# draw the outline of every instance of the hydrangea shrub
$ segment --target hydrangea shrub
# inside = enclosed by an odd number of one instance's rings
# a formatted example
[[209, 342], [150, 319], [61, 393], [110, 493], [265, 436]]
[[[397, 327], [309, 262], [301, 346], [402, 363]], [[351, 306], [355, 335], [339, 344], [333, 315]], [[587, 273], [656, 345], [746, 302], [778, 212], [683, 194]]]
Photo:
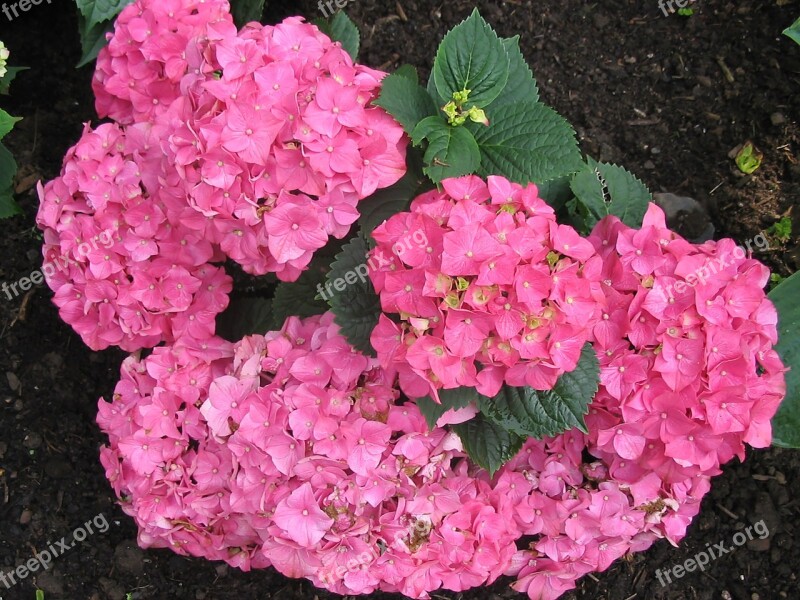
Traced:
[[[793, 333], [785, 286], [773, 304], [764, 292], [770, 272], [731, 240], [693, 244], [668, 229], [644, 184], [622, 168], [582, 157], [572, 127], [543, 102], [515, 38], [501, 39], [476, 12], [444, 37], [426, 86], [411, 67], [387, 75], [357, 63], [354, 27], [341, 13], [325, 31], [294, 16], [273, 27], [251, 22], [237, 30], [226, 2], [136, 1], [122, 11], [107, 47], [100, 52], [93, 82], [99, 115], [115, 121], [85, 130], [56, 179], [40, 187], [39, 225], [45, 233], [44, 255], [66, 267], [46, 275], [62, 317], [95, 350], [114, 345], [135, 353], [124, 362], [114, 396], [100, 401], [97, 422], [109, 439], [100, 458], [121, 506], [138, 524], [140, 545], [226, 562], [244, 570], [269, 567], [343, 595], [381, 590], [423, 599], [439, 589], [461, 591], [511, 576], [513, 588], [535, 599], [556, 599], [581, 578], [661, 539], [679, 543], [724, 463], [771, 442], [771, 421], [787, 391], [785, 340]], [[239, 323], [279, 322], [232, 336], [216, 320], [235, 299], [229, 261], [253, 276], [271, 275], [280, 281], [273, 294], [232, 308]]]

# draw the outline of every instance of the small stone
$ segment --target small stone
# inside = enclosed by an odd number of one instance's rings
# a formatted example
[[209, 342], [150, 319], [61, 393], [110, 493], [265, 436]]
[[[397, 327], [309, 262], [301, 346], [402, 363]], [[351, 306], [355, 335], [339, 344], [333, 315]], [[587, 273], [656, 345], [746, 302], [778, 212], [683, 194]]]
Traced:
[[761, 527], [766, 527], [769, 538], [782, 529], [782, 518], [777, 509], [770, 495], [767, 491], [760, 491], [757, 495], [752, 510], [748, 511], [750, 514], [750, 519], [752, 523], [761, 522]]
[[595, 12], [594, 17], [594, 24], [597, 29], [602, 29], [608, 25], [610, 21], [609, 17], [602, 12]]
[[19, 521], [20, 525], [25, 525], [29, 524], [32, 518], [33, 513], [30, 509], [26, 509], [22, 511]]
[[218, 577], [225, 577], [228, 573], [229, 569], [227, 564], [220, 564], [215, 567], [215, 570]]
[[37, 573], [36, 582], [37, 588], [42, 589], [45, 593], [46, 598], [50, 597], [49, 595], [57, 597], [62, 597], [64, 593], [64, 587], [60, 573], [56, 570], [51, 569], [43, 572]]
[[71, 464], [62, 459], [56, 458], [48, 461], [45, 465], [44, 469], [47, 476], [57, 479], [68, 479], [72, 474], [73, 470]]
[[21, 388], [21, 383], [17, 375], [12, 372], [7, 372], [6, 375], [9, 386], [11, 390], [17, 392]]
[[771, 545], [771, 537], [766, 537], [763, 539], [756, 537], [754, 539], [748, 540], [746, 546], [750, 551], [757, 552], [765, 552], [769, 550]]
[[709, 88], [713, 87], [713, 83], [711, 79], [711, 78], [708, 77], [703, 75], [698, 75], [696, 78], [699, 84], [705, 87]]
[[779, 112], [774, 112], [770, 117], [771, 122], [774, 126], [778, 126], [784, 124], [786, 120], [785, 116]]
[[62, 356], [57, 353], [51, 352], [52, 353], [45, 354], [42, 358], [42, 362], [50, 371], [51, 375], [56, 376], [58, 375], [64, 364], [64, 360]]
[[694, 243], [701, 243], [713, 238], [715, 228], [705, 208], [696, 199], [676, 195], [671, 193], [655, 193], [652, 200], [665, 211], [668, 227]]
[[99, 580], [100, 586], [110, 600], [125, 600], [126, 593], [123, 587], [118, 582], [102, 576]]
[[35, 432], [32, 432], [25, 436], [22, 443], [25, 448], [32, 450], [38, 449], [42, 444], [43, 440], [41, 435]]
[[144, 552], [138, 547], [134, 541], [123, 541], [117, 545], [114, 552], [116, 565], [121, 572], [137, 575], [143, 573]]
[[653, 161], [649, 160], [647, 160], [644, 164], [644, 168], [648, 170], [655, 170], [656, 166]]

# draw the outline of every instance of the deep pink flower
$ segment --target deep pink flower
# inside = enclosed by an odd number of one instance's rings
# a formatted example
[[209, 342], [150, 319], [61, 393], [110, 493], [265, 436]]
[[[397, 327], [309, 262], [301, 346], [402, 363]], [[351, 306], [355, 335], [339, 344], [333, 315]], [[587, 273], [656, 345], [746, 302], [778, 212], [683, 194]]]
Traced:
[[277, 505], [274, 516], [275, 522], [288, 536], [302, 547], [311, 548], [319, 542], [334, 522], [331, 518], [320, 509], [310, 484], [306, 483], [298, 488], [287, 498]]

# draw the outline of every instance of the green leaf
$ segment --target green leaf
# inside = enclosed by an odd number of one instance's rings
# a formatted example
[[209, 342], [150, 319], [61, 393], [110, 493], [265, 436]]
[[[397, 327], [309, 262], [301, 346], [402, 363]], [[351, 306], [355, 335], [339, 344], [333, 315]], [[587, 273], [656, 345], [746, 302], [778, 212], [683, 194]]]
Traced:
[[361, 214], [359, 221], [360, 229], [367, 235], [371, 234], [374, 229], [395, 214], [407, 211], [411, 201], [420, 182], [413, 173], [407, 172], [400, 181], [387, 188], [377, 190], [374, 194], [359, 202], [358, 210]]
[[428, 396], [414, 400], [421, 413], [427, 422], [429, 429], [434, 430], [439, 419], [449, 408], [441, 404], [435, 402]]
[[79, 31], [82, 51], [82, 55], [75, 68], [79, 68], [95, 60], [99, 52], [107, 43], [106, 34], [114, 31], [114, 22], [112, 21], [90, 25], [83, 19], [79, 17]]
[[433, 68], [433, 77], [439, 96], [447, 100], [453, 99], [453, 93], [470, 89], [470, 93], [467, 107], [474, 105], [480, 108], [487, 106], [500, 95], [509, 78], [509, 56], [503, 42], [476, 9], [469, 17], [446, 34], [437, 51]]
[[479, 408], [489, 419], [518, 435], [540, 439], [546, 436], [554, 436], [576, 427], [585, 432], [586, 428], [584, 418], [589, 409], [589, 405], [598, 389], [599, 377], [599, 362], [591, 345], [587, 343], [582, 350], [580, 360], [575, 370], [561, 376], [552, 390], [540, 391], [527, 387], [504, 386], [494, 398], [480, 397]]
[[412, 135], [412, 139], [419, 143], [425, 137], [428, 141], [428, 147], [424, 156], [425, 163], [424, 172], [434, 183], [439, 183], [444, 179], [473, 173], [480, 167], [480, 151], [473, 135], [466, 127], [453, 127], [447, 124], [443, 118], [437, 116], [426, 118], [418, 124]]
[[241, 27], [248, 23], [253, 21], [260, 22], [263, 15], [265, 0], [231, 0], [231, 12], [237, 27]]
[[272, 301], [266, 298], [252, 297], [239, 297], [231, 300], [227, 309], [217, 319], [217, 335], [231, 342], [238, 342], [247, 336], [256, 334], [263, 335], [272, 330], [276, 329], [273, 318]]
[[446, 120], [440, 115], [428, 117], [420, 121], [411, 132], [410, 136], [413, 144], [416, 146], [420, 145], [429, 135], [437, 131], [450, 127]]
[[370, 336], [378, 322], [381, 311], [380, 301], [368, 276], [367, 261], [367, 244], [363, 235], [358, 235], [344, 245], [341, 253], [337, 255], [328, 274], [326, 287], [326, 299], [335, 317], [335, 322], [339, 325], [341, 333], [354, 348], [370, 356], [376, 356], [370, 342]]
[[0, 108], [0, 141], [13, 129], [14, 125], [22, 119], [21, 117], [13, 117], [4, 110]]
[[329, 29], [325, 33], [334, 41], [340, 42], [344, 50], [350, 55], [354, 62], [357, 61], [360, 47], [360, 34], [358, 29], [355, 25], [344, 12], [339, 11], [331, 21]]
[[350, 55], [354, 62], [357, 60], [360, 44], [360, 34], [357, 27], [347, 16], [344, 12], [339, 11], [330, 22], [322, 18], [315, 19], [313, 23], [332, 40], [340, 42], [343, 48]]
[[481, 153], [480, 176], [502, 175], [513, 181], [524, 185], [530, 182], [539, 184], [579, 171], [583, 164], [574, 131], [569, 123], [552, 109], [540, 103], [530, 102], [518, 102], [498, 109], [489, 114], [490, 123], [488, 127], [476, 124], [467, 125], [473, 132]]
[[477, 402], [479, 395], [474, 388], [466, 387], [451, 389], [443, 389], [438, 391], [440, 403], [436, 403], [433, 399], [428, 396], [414, 400], [425, 418], [430, 429], [434, 429], [439, 418], [448, 410], [465, 408], [474, 402]]
[[321, 261], [314, 259], [308, 269], [301, 274], [296, 282], [280, 282], [275, 291], [272, 308], [273, 312], [273, 318], [272, 323], [273, 329], [280, 329], [288, 316], [296, 316], [304, 318], [325, 313], [328, 309], [328, 305], [320, 294], [325, 282], [328, 267], [323, 265]]
[[[374, 194], [359, 202], [358, 209], [361, 215], [358, 222], [360, 229], [365, 236], [370, 236], [374, 229], [395, 214], [407, 211], [411, 202], [420, 192], [426, 181], [422, 173], [422, 160], [421, 153], [413, 148], [409, 148], [407, 154], [407, 161], [408, 167], [406, 173], [398, 182], [387, 188], [377, 190]], [[371, 237], [368, 244], [372, 245]]]
[[[400, 123], [408, 134], [412, 133], [419, 122], [426, 118], [437, 114], [437, 107], [427, 91], [414, 80], [409, 78], [407, 71], [405, 74], [393, 73], [382, 80], [380, 98], [373, 103], [383, 108]], [[413, 75], [416, 77], [416, 70]]]
[[77, 66], [81, 67], [95, 59], [98, 53], [107, 42], [105, 34], [113, 30], [113, 21], [123, 8], [134, 0], [75, 0], [80, 13], [78, 26], [83, 54]]
[[10, 86], [16, 77], [18, 73], [29, 69], [29, 67], [7, 67], [5, 75], [0, 79], [0, 94], [8, 95]]
[[409, 64], [404, 64], [395, 71], [393, 75], [404, 77], [409, 80], [416, 84], [419, 84], [419, 76], [416, 68]]
[[124, 7], [134, 0], [76, 0], [76, 4], [81, 13], [90, 26], [115, 18]]
[[18, 215], [22, 213], [21, 209], [14, 199], [12, 188], [0, 188], [0, 219], [6, 219]]
[[0, 219], [7, 218], [20, 214], [22, 211], [14, 199], [13, 182], [17, 169], [17, 165], [10, 151], [0, 142]]
[[608, 215], [615, 215], [631, 227], [640, 227], [652, 196], [646, 186], [630, 172], [621, 167], [612, 164], [598, 163], [589, 158], [588, 167], [575, 175], [570, 186], [577, 199], [579, 212], [583, 218], [586, 229], [590, 229], [600, 220]]
[[465, 451], [473, 462], [486, 470], [492, 475], [506, 462], [517, 454], [524, 444], [525, 438], [511, 432], [480, 414], [471, 420], [461, 424], [455, 425], [451, 428], [460, 436]]
[[426, 88], [426, 89], [433, 100], [435, 105], [440, 109], [449, 101], [441, 97], [436, 87], [434, 76], [434, 72], [431, 72]]
[[22, 214], [22, 210], [14, 199], [14, 190], [11, 188], [0, 189], [0, 219], [7, 219]]
[[556, 179], [550, 180], [537, 185], [539, 196], [541, 198], [556, 211], [558, 211], [567, 204], [568, 201], [574, 197], [570, 186], [571, 176], [567, 175]]
[[796, 273], [784, 280], [770, 292], [769, 297], [776, 307], [778, 314], [778, 327], [779, 339], [776, 349], [785, 365], [791, 369], [786, 374], [786, 396], [772, 421], [773, 431], [773, 445], [788, 448], [800, 448], [800, 337], [797, 332], [800, 327], [800, 304], [797, 300], [800, 295], [800, 274]]
[[792, 25], [783, 31], [783, 34], [787, 36], [793, 40], [800, 45], [800, 18], [798, 18]]
[[532, 72], [520, 50], [519, 43], [519, 36], [514, 37], [501, 40], [510, 58], [510, 70], [507, 84], [500, 94], [487, 108], [487, 115], [492, 119], [492, 111], [501, 107], [521, 102], [539, 102], [539, 91]]

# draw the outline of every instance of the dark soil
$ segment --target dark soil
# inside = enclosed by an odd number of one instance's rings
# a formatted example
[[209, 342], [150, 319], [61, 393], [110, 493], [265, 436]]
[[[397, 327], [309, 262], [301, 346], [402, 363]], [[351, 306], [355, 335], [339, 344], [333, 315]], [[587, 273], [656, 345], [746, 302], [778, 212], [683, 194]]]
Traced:
[[[577, 0], [510, 0], [477, 5], [503, 36], [522, 35], [522, 47], [539, 81], [543, 97], [575, 125], [586, 151], [598, 159], [625, 164], [653, 189], [696, 198], [708, 209], [718, 237], [730, 236], [743, 245], [784, 216], [796, 217], [800, 196], [800, 48], [779, 33], [800, 14], [800, 3], [789, 0], [698, 1], [694, 17], [663, 16], [656, 0], [585, 2]], [[111, 395], [123, 355], [118, 352], [91, 353], [58, 318], [46, 288], [40, 287], [20, 298], [0, 297], [0, 573], [7, 572], [102, 512], [111, 528], [88, 538], [55, 561], [50, 571], [35, 573], [7, 591], [0, 582], [0, 598], [32, 600], [38, 587], [48, 600], [155, 599], [323, 599], [331, 597], [306, 583], [287, 580], [271, 570], [245, 574], [224, 565], [182, 558], [167, 551], [138, 551], [133, 524], [115, 504], [97, 457], [102, 438], [94, 423], [97, 397]], [[615, 563], [606, 573], [582, 579], [578, 590], [565, 598], [643, 599], [800, 598], [800, 554], [796, 529], [800, 496], [800, 453], [774, 449], [750, 452], [745, 464], [729, 464], [704, 502], [702, 511], [679, 549], [661, 541], [649, 551]], [[40, 239], [32, 221], [36, 211], [35, 180], [56, 176], [65, 150], [79, 138], [82, 122], [93, 120], [89, 69], [74, 70], [79, 53], [73, 3], [60, 1], [35, 5], [11, 23], [0, 13], [0, 37], [12, 51], [12, 64], [31, 66], [0, 102], [10, 113], [26, 117], [7, 140], [21, 167], [18, 188], [25, 215], [0, 224], [0, 281], [14, 281], [40, 267]], [[439, 39], [477, 4], [463, 0], [352, 0], [347, 9], [362, 30], [362, 63], [391, 70], [403, 62], [415, 64], [426, 74]], [[662, 588], [656, 576], [720, 541], [730, 547], [734, 532], [763, 519], [771, 534], [714, 561], [704, 573], [692, 572]], [[770, 236], [770, 249], [756, 255], [784, 277], [799, 268], [797, 235], [785, 243]], [[731, 150], [749, 139], [765, 153], [763, 167], [752, 176], [742, 177], [729, 156]], [[271, 2], [265, 19], [272, 22], [291, 13], [319, 17], [315, 0]], [[490, 589], [436, 597], [465, 599], [514, 598], [503, 580]], [[690, 214], [680, 225], [689, 237], [698, 226], [698, 217]]]

